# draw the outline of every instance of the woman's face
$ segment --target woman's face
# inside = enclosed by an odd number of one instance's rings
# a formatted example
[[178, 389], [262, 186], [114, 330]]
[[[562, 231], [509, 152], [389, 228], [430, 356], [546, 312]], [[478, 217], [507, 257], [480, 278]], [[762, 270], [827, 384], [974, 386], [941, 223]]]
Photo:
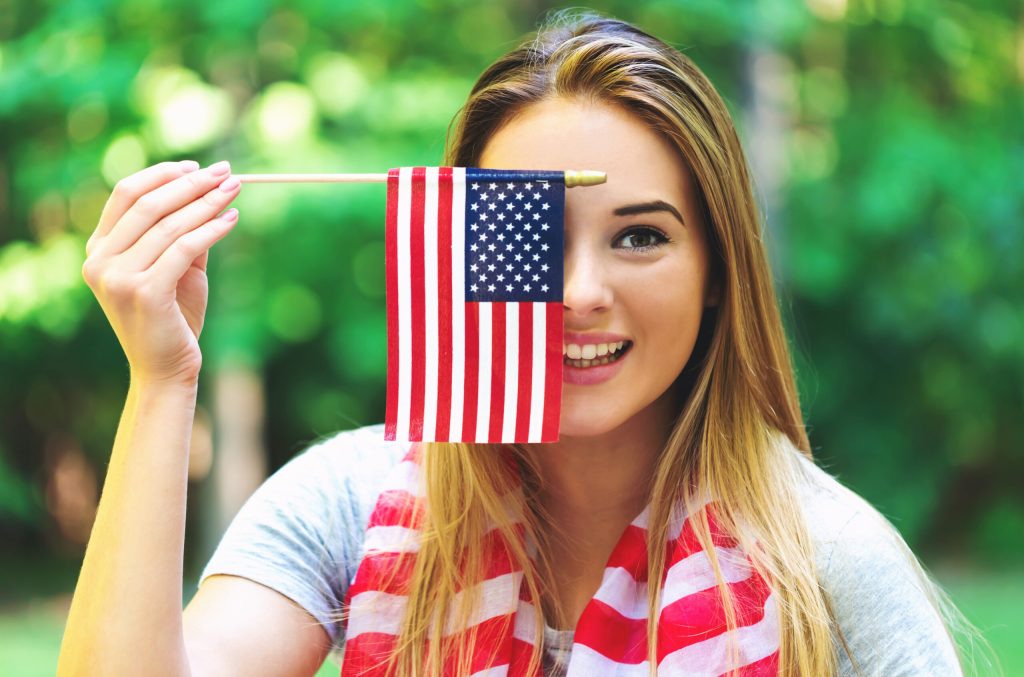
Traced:
[[[563, 389], [560, 430], [562, 437], [591, 436], [612, 431], [638, 414], [650, 413], [670, 400], [667, 391], [692, 354], [704, 306], [716, 303], [708, 284], [708, 254], [697, 194], [689, 169], [673, 145], [628, 111], [607, 104], [579, 102], [558, 98], [531, 105], [500, 129], [488, 142], [478, 162], [481, 168], [558, 170], [583, 169], [607, 171], [607, 183], [566, 190], [565, 223]], [[617, 353], [599, 354], [621, 340], [624, 352], [606, 365], [587, 364], [584, 358], [595, 356], [596, 361], [613, 357]]]

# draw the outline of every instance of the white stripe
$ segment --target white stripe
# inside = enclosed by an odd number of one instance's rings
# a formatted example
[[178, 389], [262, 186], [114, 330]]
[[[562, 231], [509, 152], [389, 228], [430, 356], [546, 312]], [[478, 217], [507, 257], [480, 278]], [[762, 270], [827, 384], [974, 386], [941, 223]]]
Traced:
[[[702, 550], [678, 562], [668, 570], [662, 595], [661, 609], [685, 597], [717, 585], [711, 561], [706, 552]], [[748, 579], [752, 573], [752, 569], [741, 549], [714, 547], [725, 583], [735, 583]]]
[[452, 297], [451, 301], [452, 321], [452, 351], [451, 396], [450, 441], [462, 441], [462, 433], [465, 378], [465, 313], [464, 273], [465, 257], [464, 251], [465, 222], [465, 168], [453, 168], [452, 217], [451, 246], [452, 252]]
[[479, 310], [479, 342], [477, 419], [476, 442], [485, 442], [488, 438], [490, 403], [490, 391], [492, 371], [491, 357], [492, 329], [492, 302], [482, 302], [478, 304]]
[[[351, 601], [351, 611], [345, 640], [349, 641], [366, 632], [377, 632], [394, 635], [398, 634], [407, 598], [373, 590], [367, 590], [354, 596]], [[511, 614], [517, 605], [522, 572], [513, 572], [485, 580], [478, 584], [479, 603], [474, 607], [466, 627], [471, 627], [495, 617]], [[456, 625], [455, 613], [448, 615], [443, 636], [449, 636], [460, 630]], [[459, 591], [453, 598], [450, 609], [458, 609], [465, 591]]]
[[[607, 567], [604, 573], [602, 582], [594, 597], [611, 607], [624, 617], [635, 620], [647, 619], [648, 582], [637, 582], [628, 570], [621, 567]], [[687, 596], [716, 586], [713, 569], [706, 552], [701, 550], [678, 562], [667, 571], [664, 588], [661, 594], [661, 609]], [[725, 583], [736, 583], [747, 579], [753, 572], [740, 549], [715, 547]]]
[[530, 644], [534, 644], [535, 640], [534, 634], [536, 630], [537, 625], [535, 617], [535, 607], [530, 603], [520, 599], [518, 603], [513, 632], [513, 637]]
[[381, 526], [370, 527], [366, 531], [363, 548], [365, 553], [387, 553], [418, 552], [420, 548], [419, 531], [401, 526]]
[[518, 392], [519, 319], [519, 303], [506, 303], [505, 342], [505, 377], [503, 424], [501, 442], [514, 442], [515, 438]]
[[531, 390], [531, 405], [529, 431], [529, 442], [541, 442], [544, 410], [545, 379], [546, 333], [546, 303], [536, 301], [533, 305], [533, 344]]
[[[648, 660], [637, 664], [625, 664], [610, 659], [584, 644], [574, 643], [567, 671], [568, 677], [579, 677], [597, 675], [604, 677], [649, 677]], [[689, 673], [667, 671], [663, 674], [680, 675]]]
[[423, 425], [423, 441], [433, 441], [437, 439], [436, 429], [438, 365], [438, 267], [437, 246], [439, 175], [438, 167], [427, 167], [425, 189], [424, 238], [425, 332], [425, 371]]
[[779, 631], [776, 606], [776, 599], [773, 592], [766, 600], [764, 610], [764, 618], [752, 625], [741, 627], [727, 633], [722, 633], [706, 640], [680, 649], [664, 657], [657, 668], [667, 674], [681, 674], [713, 677], [727, 672], [729, 668], [728, 640], [731, 635], [738, 641], [738, 660], [740, 665], [746, 665], [762, 659], [778, 650], [779, 646]]
[[406, 440], [409, 436], [411, 393], [411, 290], [410, 267], [410, 233], [411, 229], [410, 212], [412, 167], [402, 167], [399, 171], [399, 185], [397, 215], [397, 232], [398, 316], [399, 345], [398, 350], [398, 392], [396, 434], [397, 440]]
[[509, 666], [508, 664], [501, 666], [493, 667], [473, 673], [470, 677], [504, 677], [508, 674]]

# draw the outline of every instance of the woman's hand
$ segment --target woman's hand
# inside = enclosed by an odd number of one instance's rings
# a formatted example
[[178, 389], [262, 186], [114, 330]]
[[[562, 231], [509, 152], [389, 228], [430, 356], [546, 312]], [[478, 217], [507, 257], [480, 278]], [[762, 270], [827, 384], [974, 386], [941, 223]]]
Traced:
[[119, 180], [104, 208], [97, 227], [87, 242], [82, 274], [104, 311], [128, 359], [133, 378], [150, 381], [190, 384], [197, 382], [202, 360], [198, 339], [203, 326], [208, 299], [207, 261], [209, 249], [237, 224], [237, 209], [217, 216], [238, 195], [241, 184], [230, 175], [230, 164], [224, 160], [200, 171], [196, 162], [162, 162]]

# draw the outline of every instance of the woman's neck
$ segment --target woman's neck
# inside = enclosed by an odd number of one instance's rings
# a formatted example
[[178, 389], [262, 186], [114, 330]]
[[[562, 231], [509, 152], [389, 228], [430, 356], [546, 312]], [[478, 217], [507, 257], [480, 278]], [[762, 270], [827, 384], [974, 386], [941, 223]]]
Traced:
[[533, 456], [543, 480], [539, 498], [550, 518], [562, 529], [586, 528], [592, 525], [625, 525], [639, 514], [648, 503], [652, 476], [671, 425], [671, 402], [658, 400], [615, 429], [598, 436], [578, 437], [562, 437], [558, 442], [532, 446]]

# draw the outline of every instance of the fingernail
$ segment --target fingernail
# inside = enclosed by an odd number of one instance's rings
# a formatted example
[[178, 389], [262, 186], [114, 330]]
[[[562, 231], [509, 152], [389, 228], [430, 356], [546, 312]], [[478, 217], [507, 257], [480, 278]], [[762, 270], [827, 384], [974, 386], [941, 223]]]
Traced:
[[231, 208], [221, 215], [221, 217], [224, 221], [231, 222], [235, 221], [238, 217], [239, 211], [235, 208]]
[[225, 192], [230, 192], [237, 188], [240, 184], [240, 180], [235, 176], [230, 177], [220, 184], [219, 189]]
[[199, 163], [193, 160], [186, 160], [179, 163], [179, 164], [183, 172], [186, 173], [192, 172], [198, 170], [200, 166]]
[[230, 170], [230, 163], [227, 161], [220, 161], [210, 166], [209, 170], [211, 174], [217, 176], [227, 174]]

